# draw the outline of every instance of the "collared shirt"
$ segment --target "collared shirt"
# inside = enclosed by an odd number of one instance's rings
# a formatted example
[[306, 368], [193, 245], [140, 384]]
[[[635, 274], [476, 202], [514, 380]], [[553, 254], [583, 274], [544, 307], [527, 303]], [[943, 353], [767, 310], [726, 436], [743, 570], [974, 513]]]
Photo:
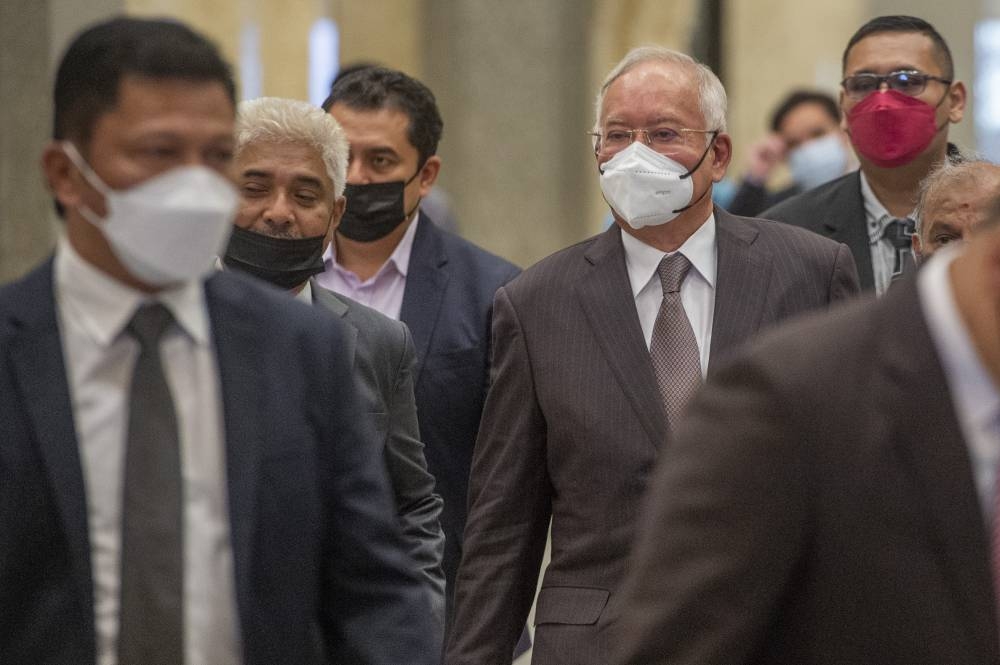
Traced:
[[656, 270], [663, 256], [680, 252], [692, 265], [681, 286], [681, 301], [692, 327], [699, 349], [702, 375], [707, 374], [714, 316], [714, 303], [717, 268], [716, 225], [713, 213], [675, 252], [667, 253], [646, 244], [623, 231], [621, 235], [625, 251], [626, 266], [645, 342], [649, 349], [656, 318], [663, 300], [662, 286]]
[[[861, 190], [863, 199], [866, 217], [866, 224], [869, 240], [876, 295], [882, 295], [889, 287], [892, 281], [896, 261], [897, 251], [888, 238], [882, 238], [886, 227], [895, 219], [878, 199], [867, 180], [864, 172], [860, 171]], [[913, 211], [906, 218], [916, 220]]]
[[949, 388], [955, 413], [969, 452], [980, 503], [988, 531], [993, 520], [996, 502], [997, 470], [1000, 459], [1000, 392], [979, 356], [957, 308], [948, 269], [952, 262], [961, 252], [961, 247], [945, 247], [936, 252], [934, 256], [918, 274], [918, 286], [922, 308], [938, 357], [941, 361]]
[[55, 292], [58, 317], [85, 486], [93, 583], [98, 665], [116, 665], [119, 623], [123, 478], [130, 381], [140, 347], [125, 329], [139, 305], [155, 299], [171, 310], [177, 324], [165, 333], [160, 350], [166, 378], [174, 398], [181, 451], [184, 505], [184, 620], [186, 665], [234, 665], [242, 660], [235, 595], [235, 583], [228, 511], [224, 434], [220, 379], [202, 283], [198, 280], [150, 296], [126, 286], [90, 265], [61, 237], [55, 255]]
[[372, 277], [363, 281], [354, 273], [341, 266], [336, 259], [335, 241], [330, 243], [324, 255], [325, 271], [315, 277], [319, 285], [373, 308], [386, 316], [398, 320], [400, 315], [413, 242], [420, 216], [418, 212], [388, 259]]

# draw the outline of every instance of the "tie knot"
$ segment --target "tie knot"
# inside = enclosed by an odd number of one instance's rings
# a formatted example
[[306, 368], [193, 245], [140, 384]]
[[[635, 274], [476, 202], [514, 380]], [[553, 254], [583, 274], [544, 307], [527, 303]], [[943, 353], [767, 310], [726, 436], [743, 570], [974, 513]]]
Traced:
[[671, 255], [664, 256], [657, 268], [657, 272], [659, 276], [664, 294], [669, 293], [675, 293], [679, 291], [682, 283], [691, 265], [687, 258], [678, 252]]
[[169, 310], [161, 303], [149, 303], [139, 307], [128, 325], [127, 330], [144, 348], [157, 345], [161, 337], [173, 321], [173, 317]]
[[914, 221], [908, 218], [894, 219], [887, 225], [883, 231], [882, 237], [889, 240], [892, 245], [897, 249], [906, 249], [911, 247], [911, 237], [915, 231], [915, 225]]

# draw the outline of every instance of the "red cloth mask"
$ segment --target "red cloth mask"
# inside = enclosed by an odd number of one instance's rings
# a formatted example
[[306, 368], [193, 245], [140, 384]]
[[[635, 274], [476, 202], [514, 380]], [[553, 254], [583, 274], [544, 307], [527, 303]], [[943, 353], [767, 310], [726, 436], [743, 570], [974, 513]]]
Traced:
[[938, 130], [935, 120], [936, 108], [923, 101], [894, 90], [871, 93], [852, 108], [847, 117], [849, 131], [852, 143], [859, 153], [876, 165], [883, 168], [893, 168], [909, 163], [915, 158], [930, 144]]

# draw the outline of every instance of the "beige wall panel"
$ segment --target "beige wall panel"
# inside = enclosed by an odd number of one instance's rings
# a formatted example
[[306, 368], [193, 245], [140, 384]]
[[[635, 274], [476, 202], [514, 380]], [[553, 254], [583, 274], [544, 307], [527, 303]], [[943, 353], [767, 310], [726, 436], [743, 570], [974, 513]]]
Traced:
[[[390, 67], [402, 70], [421, 80], [425, 74], [425, 65], [423, 55], [423, 41], [427, 36], [424, 30], [425, 3], [414, 0], [330, 0], [331, 16], [337, 23], [340, 30], [341, 46], [341, 62], [346, 64], [358, 61], [374, 61]], [[432, 36], [437, 39], [447, 39], [448, 35], [438, 34]]]

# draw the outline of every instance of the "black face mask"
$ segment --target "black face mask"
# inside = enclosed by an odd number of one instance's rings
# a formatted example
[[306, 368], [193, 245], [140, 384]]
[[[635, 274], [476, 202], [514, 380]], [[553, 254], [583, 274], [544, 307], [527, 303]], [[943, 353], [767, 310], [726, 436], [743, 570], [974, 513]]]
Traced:
[[267, 236], [234, 226], [223, 261], [228, 268], [246, 273], [270, 283], [284, 290], [290, 290], [304, 283], [309, 277], [324, 271], [323, 250], [325, 236], [292, 239]]
[[360, 184], [347, 183], [345, 188], [346, 208], [337, 231], [348, 239], [361, 242], [371, 242], [385, 237], [411, 216], [419, 205], [419, 199], [416, 206], [408, 212], [404, 210], [404, 190], [420, 173], [422, 165], [410, 180], [380, 183]]

